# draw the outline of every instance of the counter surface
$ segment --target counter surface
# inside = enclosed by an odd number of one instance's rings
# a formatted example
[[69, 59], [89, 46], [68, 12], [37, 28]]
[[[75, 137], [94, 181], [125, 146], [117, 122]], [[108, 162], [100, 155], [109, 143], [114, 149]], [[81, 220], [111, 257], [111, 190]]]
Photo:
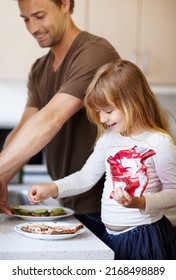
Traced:
[[[0, 259], [3, 260], [58, 260], [56, 259], [63, 260], [69, 259], [72, 260], [94, 260], [111, 260], [114, 258], [114, 254], [112, 250], [99, 239], [91, 232], [86, 228], [86, 231], [81, 234], [70, 239], [58, 240], [44, 240], [32, 239], [14, 231], [14, 227], [19, 224], [23, 223], [28, 222], [19, 218], [13, 217], [9, 217], [4, 214], [0, 214]], [[59, 220], [63, 222], [74, 223], [79, 222], [75, 217], [71, 216]]]

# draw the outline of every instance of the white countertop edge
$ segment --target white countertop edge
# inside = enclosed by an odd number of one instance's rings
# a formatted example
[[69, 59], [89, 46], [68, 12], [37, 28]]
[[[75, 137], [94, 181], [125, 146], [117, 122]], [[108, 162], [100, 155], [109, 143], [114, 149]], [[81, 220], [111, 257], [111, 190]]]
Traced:
[[113, 252], [109, 250], [109, 252], [107, 251], [102, 251], [96, 250], [98, 251], [93, 254], [88, 252], [82, 252], [78, 250], [78, 251], [74, 253], [72, 252], [68, 253], [67, 251], [63, 252], [62, 250], [61, 254], [54, 252], [51, 253], [45, 252], [42, 253], [42, 257], [41, 258], [41, 253], [34, 252], [33, 254], [27, 252], [25, 253], [18, 252], [10, 253], [1, 254], [0, 260], [41, 260], [39, 259], [46, 260], [78, 260], [78, 257], [80, 261], [81, 260], [113, 260], [114, 258], [114, 254]]

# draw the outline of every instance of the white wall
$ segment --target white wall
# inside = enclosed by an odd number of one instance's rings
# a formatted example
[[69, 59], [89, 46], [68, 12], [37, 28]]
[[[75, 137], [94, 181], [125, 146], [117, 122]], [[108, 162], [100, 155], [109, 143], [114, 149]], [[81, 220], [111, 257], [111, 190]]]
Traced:
[[[40, 48], [35, 40], [26, 29], [25, 24], [20, 16], [20, 12], [18, 6], [18, 2], [15, 0], [0, 0], [0, 12], [1, 10], [0, 23], [1, 31], [0, 36], [1, 40], [0, 47], [0, 81], [5, 79], [10, 80], [26, 80], [32, 63], [39, 57], [46, 53], [48, 49], [44, 49]], [[86, 6], [89, 0], [84, 1], [82, 0], [75, 0], [75, 10], [73, 16], [74, 21], [81, 29], [86, 29], [86, 23], [87, 19], [86, 14]]]
[[0, 79], [8, 79], [17, 80], [22, 79], [26, 80], [32, 62], [38, 57], [46, 53], [46, 50], [39, 48], [37, 43], [27, 31], [22, 18], [20, 16], [18, 5], [17, 1], [13, 0], [1, 0], [0, 3], [1, 17], [0, 15], [1, 36], [0, 34], [1, 39], [0, 48]]

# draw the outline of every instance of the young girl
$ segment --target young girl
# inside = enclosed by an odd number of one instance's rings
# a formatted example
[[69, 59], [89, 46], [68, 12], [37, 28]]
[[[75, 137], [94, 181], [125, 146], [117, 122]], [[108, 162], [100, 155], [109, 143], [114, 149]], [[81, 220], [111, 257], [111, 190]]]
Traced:
[[32, 186], [29, 192], [29, 201], [33, 204], [50, 197], [57, 198], [75, 195], [90, 190], [105, 172], [106, 176], [102, 198], [102, 205], [101, 218], [106, 228], [106, 232], [101, 239], [115, 251], [115, 259], [158, 259], [176, 259], [176, 232], [170, 222], [163, 214], [164, 210], [176, 205], [176, 141], [169, 128], [165, 113], [160, 107], [143, 74], [137, 66], [128, 61], [119, 60], [105, 65], [98, 70], [87, 90], [85, 100], [85, 104], [89, 118], [96, 124], [98, 131], [96, 144], [93, 152], [81, 170], [62, 179], [46, 184]]

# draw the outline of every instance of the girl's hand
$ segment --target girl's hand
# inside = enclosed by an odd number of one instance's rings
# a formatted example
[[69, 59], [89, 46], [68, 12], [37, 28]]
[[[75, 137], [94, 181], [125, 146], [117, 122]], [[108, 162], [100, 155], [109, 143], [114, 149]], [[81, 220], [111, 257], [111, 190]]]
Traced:
[[57, 187], [54, 183], [51, 183], [47, 184], [40, 184], [31, 186], [30, 190], [29, 188], [28, 197], [29, 201], [31, 204], [35, 204], [40, 202], [51, 197], [56, 198], [58, 195], [58, 191]]
[[122, 187], [119, 187], [111, 193], [111, 197], [121, 205], [124, 207], [131, 208], [137, 208], [141, 210], [145, 210], [145, 198], [144, 196], [138, 197], [133, 197], [128, 194]]

